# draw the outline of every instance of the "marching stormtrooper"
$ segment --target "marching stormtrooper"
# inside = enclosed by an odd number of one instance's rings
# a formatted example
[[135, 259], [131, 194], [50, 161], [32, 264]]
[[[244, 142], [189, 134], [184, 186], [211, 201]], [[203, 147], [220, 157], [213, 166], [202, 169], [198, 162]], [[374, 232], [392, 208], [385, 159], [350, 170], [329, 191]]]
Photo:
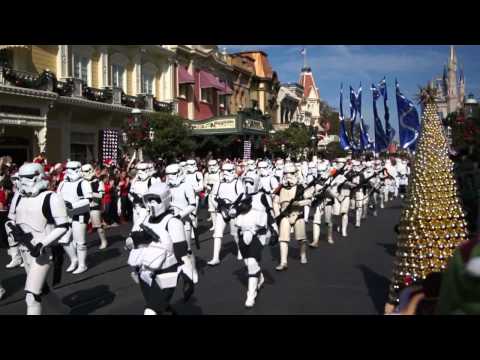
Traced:
[[246, 193], [244, 194], [243, 203], [236, 211], [235, 225], [238, 230], [239, 244], [239, 248], [248, 272], [248, 283], [247, 298], [245, 304], [247, 308], [253, 307], [257, 294], [264, 282], [264, 277], [260, 265], [262, 248], [268, 243], [273, 231], [278, 233], [278, 228], [275, 222], [271, 199], [265, 192], [259, 192], [259, 177], [251, 172], [244, 180]]
[[282, 182], [283, 175], [283, 171], [285, 164], [284, 160], [280, 158], [281, 159], [277, 159], [275, 163], [275, 167], [273, 171], [273, 173], [277, 180], [279, 184]]
[[361, 226], [361, 220], [363, 216], [364, 207], [366, 195], [364, 191], [363, 184], [365, 177], [363, 173], [364, 168], [360, 160], [352, 160], [352, 171], [353, 175], [352, 182], [355, 186], [351, 192], [350, 209], [355, 212], [355, 227], [358, 228]]
[[85, 180], [89, 182], [92, 190], [92, 199], [90, 205], [90, 220], [93, 230], [96, 230], [100, 240], [100, 245], [99, 249], [105, 249], [108, 245], [104, 227], [102, 220], [101, 205], [101, 200], [105, 193], [104, 183], [98, 179], [95, 174], [95, 170], [91, 164], [86, 164], [81, 167], [82, 176]]
[[194, 211], [190, 213], [192, 228], [191, 236], [199, 235], [195, 233], [198, 227], [198, 216], [197, 218], [199, 204], [199, 200], [200, 194], [204, 189], [204, 180], [203, 175], [198, 169], [196, 161], [191, 159], [186, 162], [185, 171], [185, 182], [190, 185], [193, 189], [195, 193], [195, 207]]
[[268, 195], [272, 200], [275, 213], [279, 213], [279, 201], [274, 199], [278, 196], [278, 192], [280, 184], [270, 168], [268, 163], [264, 161], [260, 161], [258, 164], [258, 173], [260, 177], [259, 180], [260, 180], [259, 189], [261, 191]]
[[15, 242], [20, 244], [20, 250], [24, 259], [27, 276], [25, 286], [27, 310], [27, 315], [42, 315], [42, 295], [46, 294], [47, 289], [46, 282], [47, 275], [51, 266], [52, 252], [52, 246], [69, 231], [69, 220], [64, 201], [60, 195], [52, 191], [47, 190], [48, 185], [42, 165], [33, 163], [26, 163], [19, 168], [19, 177], [21, 182], [19, 200], [15, 204], [15, 209], [11, 217], [6, 224], [7, 233], [14, 238]]
[[208, 210], [212, 224], [210, 231], [214, 230], [215, 226], [216, 216], [217, 216], [213, 198], [215, 198], [211, 195], [214, 185], [220, 182], [220, 169], [217, 160], [210, 160], [208, 163], [208, 172], [205, 177], [206, 196], [208, 196]]
[[308, 245], [313, 248], [317, 248], [319, 245], [321, 230], [322, 218], [324, 218], [327, 225], [327, 237], [328, 243], [333, 244], [333, 239], [332, 210], [334, 202], [333, 198], [327, 196], [327, 191], [333, 179], [334, 172], [330, 171], [330, 166], [328, 161], [324, 162], [317, 162], [317, 171], [319, 180], [315, 186], [315, 198], [316, 206], [314, 207], [313, 228], [313, 241]]
[[[221, 181], [214, 186], [211, 194], [215, 198], [213, 199], [217, 214], [215, 224], [214, 235], [213, 233], [214, 240], [213, 257], [208, 263], [208, 265], [213, 266], [220, 264], [220, 253], [222, 240], [225, 228], [229, 224], [231, 233], [238, 248], [239, 241], [237, 229], [235, 225], [234, 217], [231, 213], [232, 208], [237, 200], [241, 199], [245, 191], [242, 180], [235, 175], [235, 166], [229, 162], [222, 165], [222, 174]], [[238, 249], [237, 255], [237, 259], [242, 260], [241, 252]]]
[[190, 215], [195, 211], [196, 203], [196, 199], [194, 190], [190, 183], [186, 183], [184, 173], [178, 164], [172, 164], [166, 167], [166, 182], [170, 189], [171, 195], [171, 199], [170, 206], [173, 211], [173, 214], [183, 221], [186, 240], [189, 246], [189, 252], [191, 249], [192, 218]]
[[126, 247], [131, 250], [129, 256], [128, 263], [134, 270], [134, 279], [139, 285], [145, 301], [144, 315], [161, 315], [168, 309], [175, 290], [179, 282], [179, 278], [183, 278], [184, 288], [184, 296], [186, 301], [193, 294], [194, 284], [198, 282], [198, 276], [188, 251], [188, 242], [185, 236], [184, 225], [181, 220], [173, 215], [169, 210], [172, 198], [170, 189], [167, 184], [159, 182], [152, 185], [142, 197], [146, 208], [149, 210], [149, 214], [139, 225], [137, 230], [126, 241]]
[[390, 200], [392, 192], [395, 199], [398, 194], [398, 190], [396, 178], [397, 178], [397, 171], [394, 157], [386, 160], [384, 168], [390, 176], [384, 180], [385, 182], [383, 200], [385, 204]]
[[153, 183], [159, 182], [159, 178], [152, 178], [152, 168], [150, 164], [145, 162], [141, 162], [136, 165], [136, 175], [131, 184], [128, 197], [133, 205], [133, 223], [141, 222], [149, 214], [142, 200], [142, 197]]
[[70, 266], [65, 270], [68, 272], [73, 272], [73, 274], [79, 274], [84, 272], [88, 269], [86, 263], [87, 254], [86, 237], [87, 226], [90, 216], [90, 204], [93, 198], [92, 189], [89, 182], [82, 177], [81, 168], [81, 163], [77, 161], [68, 161], [66, 165], [66, 173], [64, 179], [59, 185], [57, 192], [61, 195], [65, 202], [67, 209], [67, 213], [70, 219], [71, 227], [70, 231], [63, 236], [63, 238], [59, 241], [63, 246], [71, 262]]
[[[355, 184], [346, 176], [352, 175], [348, 173], [351, 171], [346, 158], [337, 158], [334, 162], [334, 166], [341, 174], [336, 175], [331, 184], [330, 189], [334, 199], [333, 210], [332, 214], [337, 217], [341, 217], [341, 233], [342, 237], [347, 237], [348, 215], [350, 203], [350, 197], [351, 189], [355, 187]], [[336, 229], [340, 232], [340, 226]]]
[[311, 200], [313, 196], [314, 191], [313, 187], [304, 188], [298, 181], [297, 170], [294, 164], [289, 163], [284, 166], [282, 184], [278, 197], [280, 212], [276, 214], [276, 218], [279, 223], [280, 263], [276, 268], [277, 271], [286, 270], [288, 266], [287, 262], [288, 254], [288, 247], [291, 235], [292, 229], [296, 240], [300, 242], [300, 249], [301, 263], [306, 265], [307, 261], [306, 253], [307, 245], [306, 231], [304, 217], [304, 207], [311, 204]]
[[251, 159], [249, 160], [247, 160], [245, 173], [243, 175], [244, 178], [255, 176], [257, 175], [256, 166], [255, 160]]
[[400, 197], [403, 199], [406, 194], [406, 192], [408, 184], [408, 178], [410, 173], [410, 169], [408, 165], [408, 163], [406, 159], [400, 159], [397, 163], [397, 173]]
[[[7, 236], [7, 240], [9, 245], [8, 253], [12, 259], [6, 266], [7, 269], [11, 269], [20, 266], [24, 267], [24, 264], [19, 247], [19, 244], [15, 242], [12, 236]], [[20, 180], [17, 172], [11, 176], [11, 180], [14, 186], [15, 190], [12, 198], [11, 203], [7, 217], [9, 218], [13, 218], [15, 210], [17, 204], [20, 199], [20, 191], [19, 193], [20, 185]]]

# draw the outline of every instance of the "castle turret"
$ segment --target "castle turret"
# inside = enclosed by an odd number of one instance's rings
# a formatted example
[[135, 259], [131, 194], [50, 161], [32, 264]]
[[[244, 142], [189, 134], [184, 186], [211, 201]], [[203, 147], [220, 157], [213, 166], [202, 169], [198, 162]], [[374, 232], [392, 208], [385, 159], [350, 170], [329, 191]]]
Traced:
[[453, 45], [450, 48], [450, 56], [448, 66], [448, 86], [447, 103], [448, 113], [454, 112], [458, 109], [459, 105], [457, 87], [457, 79], [456, 75], [457, 71], [457, 61], [455, 49]]

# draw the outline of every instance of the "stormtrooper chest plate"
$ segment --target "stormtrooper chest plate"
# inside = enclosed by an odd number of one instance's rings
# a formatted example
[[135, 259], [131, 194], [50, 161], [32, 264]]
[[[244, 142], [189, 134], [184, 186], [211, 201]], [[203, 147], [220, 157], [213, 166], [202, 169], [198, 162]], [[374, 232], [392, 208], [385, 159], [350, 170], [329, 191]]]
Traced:
[[61, 195], [64, 200], [65, 201], [69, 201], [67, 202], [73, 203], [79, 200], [80, 198], [77, 192], [82, 180], [79, 180], [74, 182], [70, 182], [64, 181], [60, 190]]
[[142, 196], [148, 191], [148, 180], [143, 181], [139, 180], [136, 180], [136, 181], [132, 183], [132, 187], [131, 192], [136, 194], [141, 197]]
[[231, 182], [222, 182], [219, 186], [218, 193], [218, 197], [219, 197], [230, 202], [234, 202], [237, 198], [239, 194], [237, 194], [236, 188], [238, 179]]
[[44, 233], [47, 225], [47, 220], [43, 214], [42, 209], [45, 197], [49, 192], [44, 192], [35, 197], [22, 197], [18, 204], [17, 209], [16, 207], [15, 223], [19, 225], [26, 231], [31, 232], [32, 229], [36, 233]]

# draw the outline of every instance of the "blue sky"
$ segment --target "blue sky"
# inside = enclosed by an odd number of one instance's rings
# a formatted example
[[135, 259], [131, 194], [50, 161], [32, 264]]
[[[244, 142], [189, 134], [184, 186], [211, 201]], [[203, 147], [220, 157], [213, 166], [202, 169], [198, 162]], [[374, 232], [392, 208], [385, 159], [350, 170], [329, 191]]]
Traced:
[[[337, 109], [339, 105], [339, 94], [340, 82], [344, 83], [344, 112], [348, 114], [348, 90], [350, 83], [356, 90], [362, 82], [363, 93], [362, 97], [364, 121], [370, 126], [370, 132], [373, 137], [373, 121], [372, 98], [370, 88], [372, 82], [376, 84], [386, 75], [392, 126], [396, 129], [398, 140], [398, 122], [394, 87], [395, 78], [399, 80], [400, 88], [406, 97], [412, 99], [418, 90], [418, 85], [424, 85], [433, 78], [442, 75], [444, 65], [448, 61], [450, 45], [385, 45], [381, 46], [373, 45], [306, 45], [219, 45], [220, 49], [226, 46], [228, 53], [256, 49], [265, 51], [268, 55], [273, 68], [277, 73], [281, 82], [297, 82], [304, 60], [299, 51], [305, 47], [307, 51], [307, 63], [312, 69], [321, 98]], [[466, 94], [473, 93], [477, 99], [480, 95], [480, 46], [456, 46], [458, 65], [463, 64], [466, 81]], [[378, 103], [380, 114], [383, 120], [383, 104]]]

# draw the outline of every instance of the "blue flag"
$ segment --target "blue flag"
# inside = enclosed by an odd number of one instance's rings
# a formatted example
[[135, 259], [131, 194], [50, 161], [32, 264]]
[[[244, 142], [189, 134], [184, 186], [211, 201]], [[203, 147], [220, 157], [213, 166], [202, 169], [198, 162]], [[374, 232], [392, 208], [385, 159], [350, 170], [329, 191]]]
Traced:
[[399, 123], [399, 127], [400, 145], [403, 149], [408, 149], [415, 150], [417, 138], [418, 138], [420, 129], [419, 115], [412, 101], [408, 100], [400, 91], [398, 83], [396, 79], [396, 93], [397, 107]]
[[373, 112], [374, 116], [375, 134], [375, 153], [379, 153], [386, 150], [388, 148], [389, 142], [384, 130], [382, 124], [381, 120], [378, 114], [377, 107], [376, 103], [379, 97], [381, 96], [379, 91], [373, 83], [371, 88], [373, 100]]
[[363, 117], [361, 112], [362, 104], [362, 90], [361, 83], [357, 94], [356, 95], [356, 101], [355, 103], [356, 107], [356, 111], [358, 114], [360, 118], [359, 127], [360, 125], [360, 149], [362, 150], [366, 150], [370, 148], [372, 143], [369, 138], [368, 133], [365, 126]]
[[341, 84], [340, 95], [340, 112], [339, 116], [340, 126], [340, 131], [339, 136], [340, 140], [340, 144], [343, 150], [349, 150], [351, 145], [346, 132], [344, 119], [343, 108], [343, 84]]
[[356, 118], [357, 117], [356, 102], [356, 95], [351, 85], [350, 87], [350, 111], [351, 131], [351, 137], [352, 135], [351, 141], [351, 145], [353, 150], [357, 149], [357, 145], [355, 141], [354, 131]]
[[391, 126], [390, 122], [389, 121], [390, 117], [389, 110], [387, 103], [388, 98], [387, 95], [387, 91], [386, 80], [384, 76], [384, 79], [380, 82], [379, 87], [379, 89], [384, 101], [384, 109], [385, 129], [385, 133], [387, 137], [388, 142], [388, 146], [391, 143], [395, 135], [395, 131]]

